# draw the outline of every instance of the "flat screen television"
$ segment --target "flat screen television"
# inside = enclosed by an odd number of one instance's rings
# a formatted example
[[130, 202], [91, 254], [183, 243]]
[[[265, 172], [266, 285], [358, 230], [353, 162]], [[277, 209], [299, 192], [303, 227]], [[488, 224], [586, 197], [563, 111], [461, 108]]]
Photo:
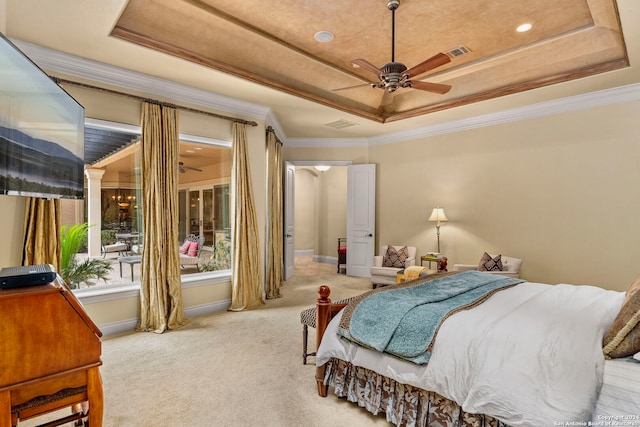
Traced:
[[84, 184], [84, 108], [56, 83], [0, 32], [0, 194], [49, 198], [59, 198], [82, 199]]

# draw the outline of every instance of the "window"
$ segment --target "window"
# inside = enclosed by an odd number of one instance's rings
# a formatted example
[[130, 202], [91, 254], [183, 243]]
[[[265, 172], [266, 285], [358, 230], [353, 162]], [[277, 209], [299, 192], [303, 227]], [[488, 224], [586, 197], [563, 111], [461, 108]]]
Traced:
[[[231, 142], [191, 136], [180, 134], [179, 185], [179, 245], [191, 234], [204, 237], [204, 244], [200, 249], [195, 260], [191, 259], [181, 265], [181, 277], [195, 278], [213, 271], [230, 269], [230, 217], [229, 194], [231, 174]], [[100, 255], [112, 265], [107, 282], [97, 281], [92, 288], [108, 285], [137, 283], [140, 279], [140, 265], [135, 258], [124, 261], [121, 257], [139, 257], [144, 249], [142, 242], [143, 222], [142, 224], [140, 149], [138, 138], [131, 139], [129, 134], [129, 139], [123, 147], [101, 158], [87, 167], [105, 170], [100, 183], [100, 217], [96, 222], [88, 218], [87, 198], [81, 215], [63, 212], [64, 224], [86, 221], [101, 226], [101, 246], [115, 249]], [[123, 125], [116, 125], [109, 133], [117, 132]], [[87, 257], [88, 253], [79, 253], [78, 257]], [[101, 121], [98, 127], [110, 126]], [[79, 210], [70, 205], [69, 210]], [[130, 134], [134, 127], [127, 127]], [[94, 138], [97, 132], [89, 132]], [[73, 221], [73, 217], [85, 219]], [[89, 286], [85, 283], [81, 288]]]

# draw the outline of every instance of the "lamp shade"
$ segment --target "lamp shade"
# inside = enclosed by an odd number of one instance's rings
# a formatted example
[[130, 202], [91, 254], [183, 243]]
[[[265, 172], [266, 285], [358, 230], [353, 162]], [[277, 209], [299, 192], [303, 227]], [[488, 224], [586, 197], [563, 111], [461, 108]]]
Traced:
[[431, 215], [428, 220], [428, 221], [441, 222], [447, 222], [448, 220], [443, 208], [437, 207], [432, 210], [432, 211]]
[[313, 167], [318, 171], [323, 172], [327, 171], [332, 167], [329, 165], [317, 165]]

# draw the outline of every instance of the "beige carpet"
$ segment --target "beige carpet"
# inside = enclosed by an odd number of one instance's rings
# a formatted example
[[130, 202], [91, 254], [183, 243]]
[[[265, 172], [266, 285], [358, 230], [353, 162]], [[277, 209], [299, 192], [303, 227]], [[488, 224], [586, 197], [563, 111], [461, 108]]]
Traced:
[[[319, 397], [316, 392], [314, 358], [310, 358], [311, 364], [302, 365], [302, 328], [299, 318], [300, 311], [314, 304], [319, 284], [331, 285], [333, 300], [350, 297], [371, 289], [369, 280], [335, 274], [335, 265], [325, 264], [333, 273], [316, 276], [297, 274], [282, 287], [283, 298], [270, 300], [260, 309], [243, 312], [223, 312], [192, 318], [187, 326], [164, 334], [136, 333], [106, 338], [103, 343], [103, 362], [102, 373], [105, 395], [105, 426], [179, 427], [184, 426], [381, 426], [388, 425], [383, 416], [375, 417], [356, 405], [337, 398], [331, 394], [326, 398]], [[314, 347], [316, 330], [310, 329], [310, 346]]]

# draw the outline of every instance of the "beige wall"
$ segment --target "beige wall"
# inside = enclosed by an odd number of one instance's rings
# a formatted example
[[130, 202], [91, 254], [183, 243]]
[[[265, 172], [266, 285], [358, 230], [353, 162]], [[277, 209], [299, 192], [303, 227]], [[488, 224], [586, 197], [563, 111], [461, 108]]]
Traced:
[[295, 173], [294, 196], [294, 226], [295, 232], [294, 239], [295, 251], [305, 251], [312, 250], [314, 255], [317, 255], [318, 245], [319, 226], [318, 203], [318, 191], [319, 185], [317, 173], [309, 168], [304, 168], [296, 167]]
[[333, 166], [329, 171], [319, 172], [312, 167], [297, 167], [295, 174], [295, 250], [313, 250], [313, 255], [337, 257], [337, 237], [346, 237], [347, 181], [347, 166]]
[[637, 120], [640, 115], [640, 102], [634, 101], [435, 136], [411, 141], [372, 146], [366, 155], [355, 149], [335, 149], [285, 148], [286, 160], [315, 160], [325, 158], [329, 152], [332, 159], [350, 159], [357, 163], [377, 163], [376, 248], [385, 243], [416, 245], [419, 254], [436, 250], [435, 224], [427, 221], [432, 208], [438, 205], [444, 207], [450, 221], [441, 228], [441, 250], [449, 259], [449, 263], [476, 263], [485, 251], [523, 258], [522, 276], [527, 280], [548, 283], [589, 284], [623, 291], [639, 272], [640, 241], [639, 237], [640, 198], [635, 187], [640, 180], [640, 142], [637, 136]]
[[347, 166], [334, 166], [330, 170], [323, 172], [319, 175], [320, 185], [320, 201], [319, 206], [320, 210], [319, 239], [318, 255], [337, 257], [337, 238], [346, 236], [347, 208]]
[[[524, 259], [522, 274], [527, 280], [549, 283], [590, 284], [623, 291], [638, 273], [640, 200], [635, 187], [640, 180], [640, 147], [636, 123], [640, 113], [640, 102], [630, 102], [433, 137], [404, 143], [378, 146], [371, 150], [372, 161], [378, 164], [377, 207], [377, 230], [380, 243], [405, 242], [414, 244], [420, 253], [435, 249], [435, 225], [426, 221], [432, 208], [439, 205], [445, 208], [450, 222], [441, 228], [441, 249], [449, 258], [450, 263], [476, 263], [485, 250]], [[408, 185], [397, 185], [400, 176]]]

